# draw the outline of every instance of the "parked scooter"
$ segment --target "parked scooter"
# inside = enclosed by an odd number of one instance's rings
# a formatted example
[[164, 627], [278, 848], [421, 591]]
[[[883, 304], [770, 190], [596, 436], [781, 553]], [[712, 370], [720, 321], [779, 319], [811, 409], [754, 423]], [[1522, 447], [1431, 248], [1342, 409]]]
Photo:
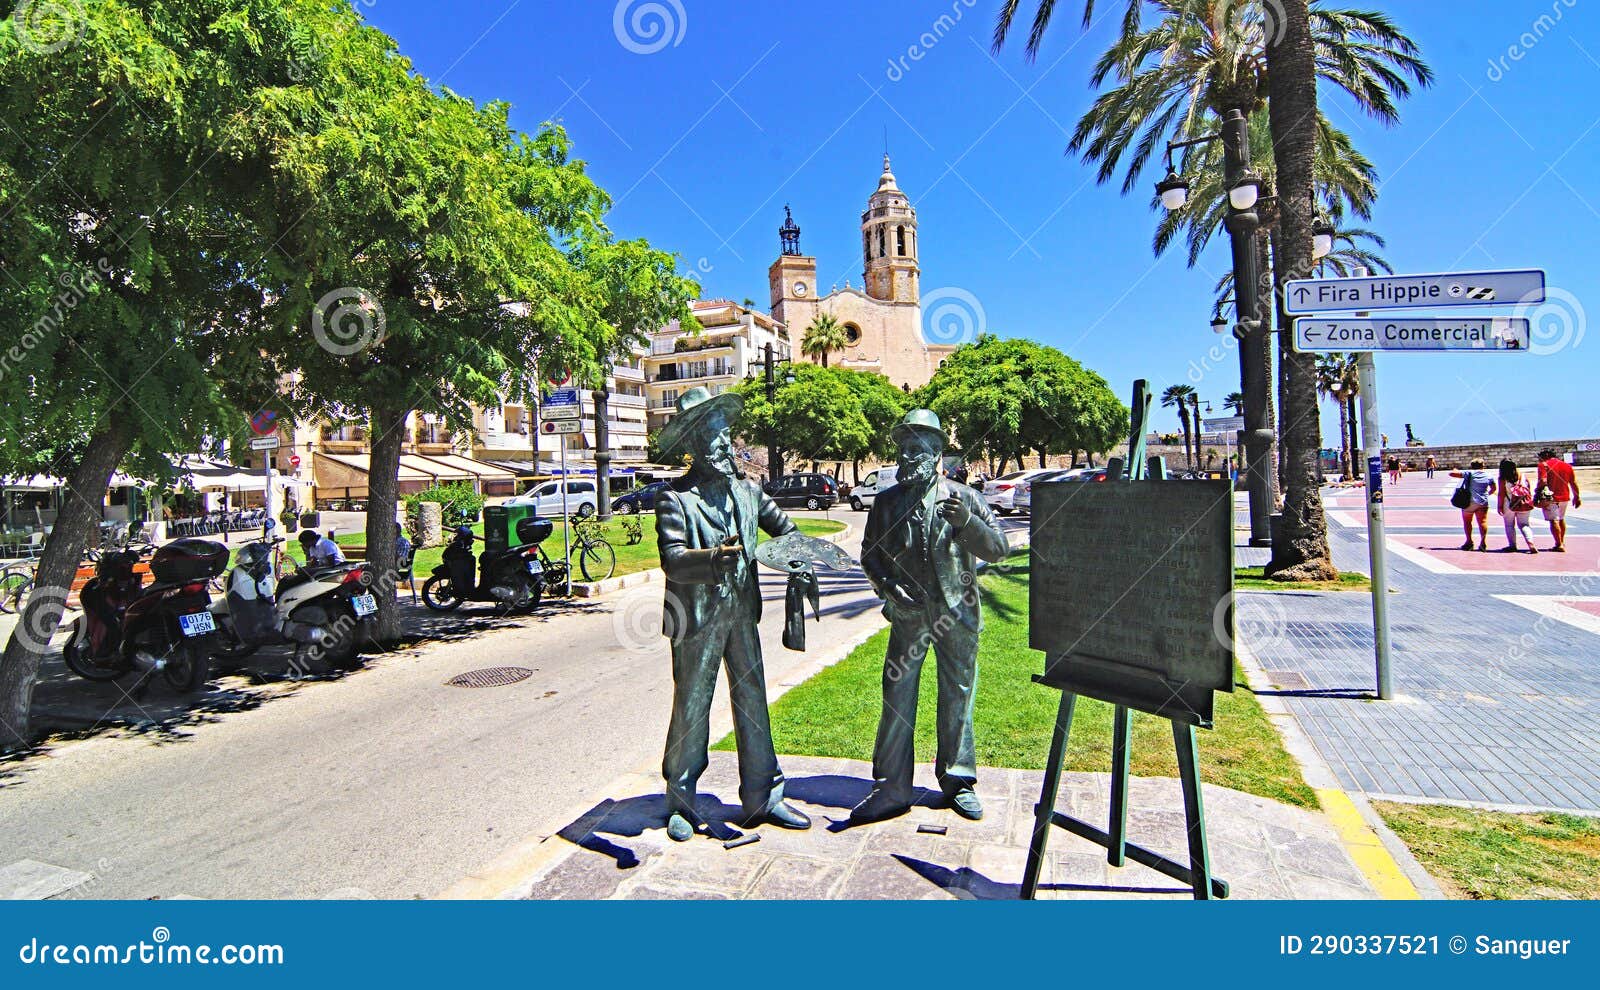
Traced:
[[377, 607], [368, 571], [362, 563], [351, 563], [317, 567], [297, 567], [296, 572], [277, 580], [276, 550], [285, 540], [270, 535], [240, 546], [226, 584], [226, 593], [210, 609], [219, 630], [219, 657], [229, 660], [243, 659], [265, 646], [294, 644], [297, 665], [308, 649], [316, 649], [330, 665], [348, 664], [354, 657], [360, 642], [373, 637]]
[[200, 689], [207, 680], [215, 623], [207, 607], [211, 601], [206, 582], [224, 570], [229, 554], [224, 544], [200, 539], [180, 539], [154, 550], [149, 568], [155, 581], [147, 587], [134, 569], [143, 556], [137, 549], [112, 550], [102, 554], [93, 577], [79, 593], [84, 612], [71, 624], [62, 657], [71, 671], [91, 681], [112, 681], [134, 671], [142, 674], [134, 691], [141, 692], [157, 672], [175, 689], [189, 694]]
[[451, 611], [467, 600], [495, 602], [502, 611], [531, 611], [538, 606], [546, 586], [538, 544], [552, 534], [554, 524], [548, 519], [529, 517], [517, 521], [516, 533], [519, 545], [500, 550], [486, 550], [479, 558], [474, 556], [472, 545], [477, 538], [468, 526], [460, 526], [443, 553], [443, 560], [423, 586], [422, 597], [427, 607], [436, 611]]

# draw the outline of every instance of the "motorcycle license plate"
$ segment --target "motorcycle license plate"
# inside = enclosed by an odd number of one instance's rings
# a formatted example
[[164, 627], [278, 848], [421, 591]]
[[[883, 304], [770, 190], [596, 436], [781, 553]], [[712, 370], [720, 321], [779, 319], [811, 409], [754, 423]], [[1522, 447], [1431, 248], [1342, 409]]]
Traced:
[[179, 616], [180, 632], [187, 637], [193, 637], [216, 632], [216, 626], [212, 615], [208, 610]]
[[375, 613], [377, 609], [375, 596], [369, 593], [352, 597], [351, 602], [357, 618], [362, 618]]
[[542, 574], [542, 564], [537, 560], [531, 559], [527, 561], [527, 571], [531, 574]]

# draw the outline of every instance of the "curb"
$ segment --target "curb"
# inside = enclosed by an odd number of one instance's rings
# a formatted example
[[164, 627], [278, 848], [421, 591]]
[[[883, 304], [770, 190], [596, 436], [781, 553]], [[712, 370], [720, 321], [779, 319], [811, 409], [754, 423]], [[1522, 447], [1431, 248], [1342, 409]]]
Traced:
[[1298, 764], [1351, 859], [1380, 897], [1387, 900], [1419, 899], [1440, 900], [1448, 899], [1439, 885], [1373, 809], [1365, 794], [1344, 790], [1318, 750], [1282, 699], [1265, 691], [1270, 689], [1265, 671], [1249, 647], [1242, 642], [1236, 645], [1235, 655], [1255, 697], [1278, 732], [1286, 750]]

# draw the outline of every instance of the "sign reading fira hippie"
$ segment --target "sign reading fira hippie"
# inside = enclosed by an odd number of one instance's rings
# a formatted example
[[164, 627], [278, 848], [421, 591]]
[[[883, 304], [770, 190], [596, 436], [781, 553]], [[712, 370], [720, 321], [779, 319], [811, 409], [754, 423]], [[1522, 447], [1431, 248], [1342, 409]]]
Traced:
[[1530, 339], [1530, 320], [1522, 318], [1500, 317], [1478, 318], [1417, 317], [1392, 317], [1380, 319], [1350, 318], [1302, 318], [1294, 320], [1294, 348], [1300, 352], [1399, 351], [1527, 351]]
[[1285, 311], [1290, 314], [1308, 314], [1326, 312], [1473, 306], [1507, 306], [1542, 303], [1545, 299], [1545, 271], [1538, 269], [1408, 275], [1361, 276], [1344, 278], [1291, 280], [1285, 284]]

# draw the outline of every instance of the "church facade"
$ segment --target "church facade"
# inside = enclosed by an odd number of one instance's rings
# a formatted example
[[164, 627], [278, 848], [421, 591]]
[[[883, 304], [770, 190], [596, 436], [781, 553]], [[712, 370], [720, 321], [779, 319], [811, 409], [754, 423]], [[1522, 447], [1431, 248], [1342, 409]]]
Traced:
[[895, 384], [914, 389], [926, 383], [955, 346], [930, 344], [923, 337], [920, 298], [919, 235], [916, 211], [898, 185], [886, 154], [882, 174], [861, 218], [863, 262], [863, 288], [835, 289], [824, 295], [816, 282], [817, 260], [800, 252], [800, 229], [786, 209], [786, 220], [780, 231], [781, 254], [768, 270], [772, 318], [787, 326], [797, 360], [805, 357], [798, 351], [806, 330], [819, 315], [830, 314], [845, 328], [848, 343], [844, 351], [830, 354], [829, 365], [881, 373]]

